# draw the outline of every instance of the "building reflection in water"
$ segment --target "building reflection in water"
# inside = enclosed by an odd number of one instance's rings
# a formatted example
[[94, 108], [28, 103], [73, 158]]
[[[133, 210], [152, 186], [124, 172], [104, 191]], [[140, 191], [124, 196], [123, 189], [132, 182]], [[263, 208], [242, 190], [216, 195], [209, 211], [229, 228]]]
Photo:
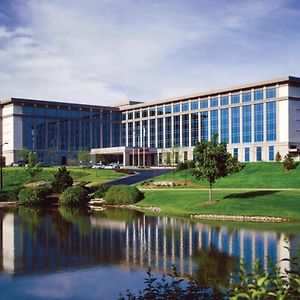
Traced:
[[201, 267], [208, 269], [207, 263], [211, 260], [213, 264], [222, 268], [226, 265], [235, 265], [240, 258], [244, 258], [247, 265], [252, 266], [255, 259], [259, 259], [265, 268], [267, 265], [267, 256], [284, 268], [289, 268], [289, 263], [280, 259], [289, 258], [289, 252], [286, 247], [293, 249], [300, 248], [300, 235], [289, 237], [283, 234], [270, 231], [258, 231], [243, 229], [229, 229], [225, 226], [214, 226], [186, 221], [164, 216], [152, 217], [133, 211], [108, 210], [103, 212], [92, 213], [63, 209], [50, 212], [40, 212], [29, 209], [20, 208], [15, 212], [1, 213], [1, 268], [4, 273], [12, 275], [20, 275], [24, 273], [51, 272], [66, 268], [83, 268], [101, 265], [117, 265], [128, 268], [140, 268], [145, 269], [149, 266], [158, 273], [171, 271], [172, 265], [176, 265], [178, 273], [184, 276], [200, 273]]

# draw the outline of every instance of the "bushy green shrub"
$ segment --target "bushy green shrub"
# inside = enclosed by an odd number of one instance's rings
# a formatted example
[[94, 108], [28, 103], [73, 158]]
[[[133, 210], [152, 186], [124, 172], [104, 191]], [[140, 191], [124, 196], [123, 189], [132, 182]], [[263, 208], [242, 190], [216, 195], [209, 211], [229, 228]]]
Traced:
[[29, 206], [40, 206], [50, 204], [50, 200], [46, 196], [49, 195], [50, 191], [49, 189], [40, 187], [26, 187], [19, 192], [18, 197], [18, 202], [20, 205]]
[[105, 194], [108, 191], [109, 187], [110, 186], [103, 185], [99, 185], [101, 186], [97, 186], [96, 189], [95, 189], [92, 197], [95, 198], [103, 198]]
[[287, 154], [284, 158], [283, 162], [284, 170], [289, 171], [296, 168], [296, 162], [295, 164], [294, 160], [290, 154]]
[[188, 166], [187, 162], [181, 162], [179, 163], [178, 163], [176, 167], [176, 171], [179, 171], [184, 170], [188, 168]]
[[69, 206], [75, 206], [86, 205], [90, 200], [90, 198], [87, 192], [84, 188], [77, 186], [73, 186], [75, 187], [70, 187], [66, 188], [59, 198], [59, 204]]
[[111, 186], [104, 196], [104, 200], [109, 204], [116, 205], [122, 205], [133, 204], [139, 201], [144, 198], [144, 194], [139, 190], [135, 187], [126, 185], [114, 185], [116, 186]]
[[66, 188], [71, 187], [73, 184], [73, 179], [70, 175], [70, 173], [64, 165], [63, 167], [59, 168], [57, 173], [55, 174], [54, 175], [54, 179], [51, 184], [52, 188], [53, 191], [59, 193], [63, 192]]

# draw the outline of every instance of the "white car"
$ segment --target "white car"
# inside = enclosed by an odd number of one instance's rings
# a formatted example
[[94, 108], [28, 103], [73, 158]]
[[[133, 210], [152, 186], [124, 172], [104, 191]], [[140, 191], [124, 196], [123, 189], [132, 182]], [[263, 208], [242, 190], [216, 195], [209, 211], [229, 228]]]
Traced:
[[105, 169], [119, 169], [120, 167], [118, 163], [110, 163], [109, 165], [105, 166]]
[[101, 163], [97, 163], [93, 165], [92, 168], [93, 169], [104, 169], [105, 167], [105, 165]]

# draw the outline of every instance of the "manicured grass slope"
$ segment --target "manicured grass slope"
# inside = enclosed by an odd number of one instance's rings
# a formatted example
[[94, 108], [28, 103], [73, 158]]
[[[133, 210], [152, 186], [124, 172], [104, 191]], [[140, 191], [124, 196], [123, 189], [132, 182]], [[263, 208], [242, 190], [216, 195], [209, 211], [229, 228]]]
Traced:
[[[281, 163], [276, 163], [261, 162], [257, 163], [246, 163], [244, 168], [238, 173], [225, 178], [219, 179], [214, 185], [215, 188], [289, 188], [300, 188], [300, 165], [294, 170], [287, 172], [284, 171]], [[197, 187], [202, 188], [209, 187], [206, 181], [197, 182], [187, 169], [179, 172], [176, 172], [174, 177], [173, 172], [154, 178], [154, 181], [172, 181], [175, 177], [175, 180], [185, 180], [191, 183], [186, 186], [193, 188]]]
[[300, 220], [300, 191], [232, 191], [213, 191], [213, 198], [218, 202], [214, 205], [202, 206], [198, 204], [208, 200], [208, 195], [207, 191], [195, 190], [181, 190], [168, 189], [164, 190], [145, 190], [145, 199], [138, 203], [138, 205], [145, 206], [156, 206], [161, 208], [163, 213], [186, 216], [192, 214], [215, 214], [238, 215], [272, 216], [289, 218], [295, 220]]
[[[85, 170], [77, 168], [68, 168], [69, 171], [75, 182], [84, 181], [89, 181], [94, 184], [96, 183], [100, 183], [119, 178], [125, 176], [112, 170], [105, 170], [85, 169]], [[12, 189], [15, 187], [31, 181], [30, 177], [26, 173], [23, 167], [5, 167], [3, 170], [4, 189]], [[49, 168], [43, 168], [43, 171], [37, 175], [34, 181], [38, 181], [42, 180], [47, 181], [51, 181], [55, 178], [53, 176], [57, 171], [59, 167], [51, 167]]]

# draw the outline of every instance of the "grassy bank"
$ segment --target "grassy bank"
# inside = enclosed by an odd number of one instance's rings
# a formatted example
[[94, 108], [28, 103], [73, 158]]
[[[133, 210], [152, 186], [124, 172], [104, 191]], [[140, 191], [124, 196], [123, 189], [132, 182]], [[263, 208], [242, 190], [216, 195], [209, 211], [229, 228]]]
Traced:
[[[110, 170], [98, 169], [100, 170], [92, 169], [68, 168], [69, 171], [75, 182], [86, 181], [90, 181], [92, 184], [101, 183], [122, 177], [125, 175], [117, 172]], [[4, 189], [12, 189], [19, 186], [23, 184], [31, 181], [30, 177], [25, 171], [23, 167], [5, 167], [3, 170], [3, 175]], [[57, 171], [59, 167], [52, 167], [48, 168], [43, 168], [43, 171], [34, 178], [34, 181], [52, 181], [54, 177], [53, 176]]]
[[213, 199], [217, 201], [215, 205], [201, 206], [201, 203], [206, 202], [208, 198], [208, 193], [204, 190], [186, 190], [170, 189], [162, 190], [145, 190], [145, 199], [138, 203], [138, 205], [145, 206], [153, 206], [160, 207], [162, 213], [183, 216], [188, 216], [191, 214], [215, 214], [236, 215], [259, 216], [265, 216], [284, 217], [293, 220], [300, 220], [300, 191], [266, 191], [262, 190], [254, 191], [240, 191], [236, 190], [216, 191], [213, 192]]
[[[259, 163], [246, 163], [244, 168], [238, 173], [225, 178], [219, 179], [214, 186], [216, 188], [300, 188], [300, 165], [294, 170], [287, 172], [284, 171], [281, 163], [257, 162]], [[197, 188], [205, 188], [209, 186], [206, 181], [197, 182], [187, 169], [179, 172], [171, 172], [154, 178], [154, 181], [169, 181], [178, 180], [188, 185], [183, 187]]]

